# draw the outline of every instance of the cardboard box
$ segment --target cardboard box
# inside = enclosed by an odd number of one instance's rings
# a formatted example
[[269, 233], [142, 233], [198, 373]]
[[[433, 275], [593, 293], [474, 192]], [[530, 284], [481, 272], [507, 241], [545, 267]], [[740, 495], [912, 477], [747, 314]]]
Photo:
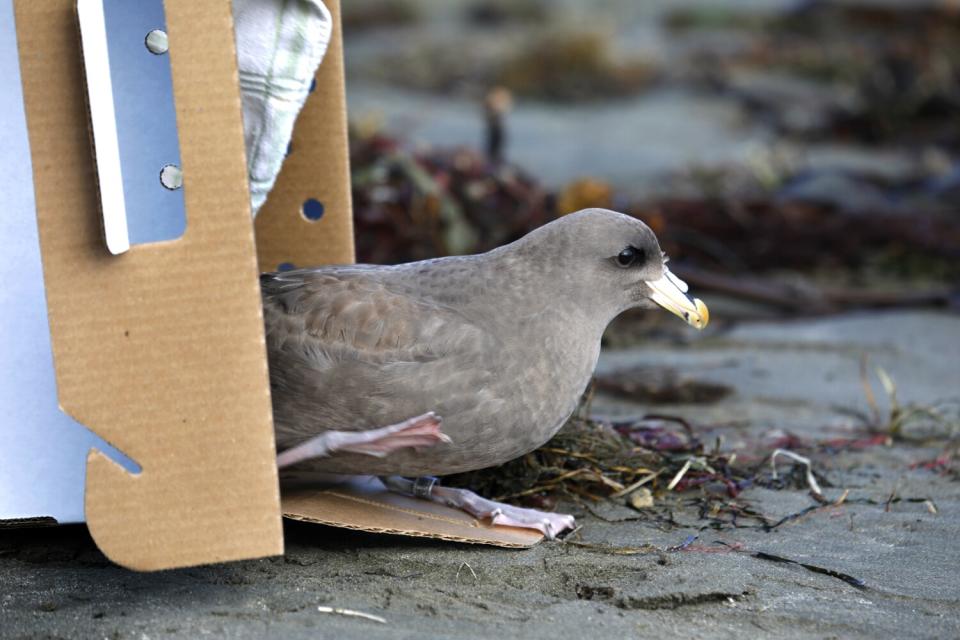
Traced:
[[[339, 2], [327, 2], [337, 24], [313, 93], [296, 127], [291, 152], [270, 198], [256, 219], [256, 244], [250, 213], [230, 1], [165, 0], [182, 168], [185, 176], [186, 231], [177, 240], [136, 246], [118, 256], [105, 249], [92, 156], [74, 0], [15, 0], [17, 37], [35, 195], [36, 225], [25, 203], [0, 229], [0, 240], [12, 250], [0, 258], [0, 273], [9, 284], [0, 295], [0, 357], [15, 379], [0, 389], [0, 411], [5, 415], [0, 450], [0, 518], [8, 525], [81, 520], [76, 504], [83, 481], [84, 517], [97, 544], [115, 562], [134, 569], [152, 570], [280, 554], [283, 550], [281, 514], [334, 526], [523, 547], [541, 539], [529, 531], [485, 526], [458, 512], [387, 493], [375, 484], [292, 491], [280, 506], [258, 274], [288, 262], [299, 266], [354, 261]], [[300, 209], [311, 197], [325, 205], [319, 221], [306, 220]]]

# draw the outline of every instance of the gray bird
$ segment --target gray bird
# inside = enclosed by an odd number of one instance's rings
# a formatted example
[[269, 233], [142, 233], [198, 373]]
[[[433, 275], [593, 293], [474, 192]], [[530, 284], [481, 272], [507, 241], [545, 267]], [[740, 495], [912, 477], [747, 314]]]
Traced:
[[706, 305], [686, 295], [687, 286], [670, 272], [655, 235], [643, 222], [611, 210], [589, 209], [562, 217], [533, 231], [516, 242], [479, 255], [449, 257], [392, 266], [332, 266], [270, 274], [261, 276], [279, 466], [336, 474], [384, 476], [388, 487], [454, 506], [492, 522], [539, 529], [550, 537], [574, 525], [572, 517], [497, 504], [464, 490], [438, 486], [425, 478], [495, 466], [526, 454], [547, 442], [571, 415], [590, 380], [599, 355], [601, 336], [612, 319], [629, 308], [662, 306], [700, 329], [709, 321]]

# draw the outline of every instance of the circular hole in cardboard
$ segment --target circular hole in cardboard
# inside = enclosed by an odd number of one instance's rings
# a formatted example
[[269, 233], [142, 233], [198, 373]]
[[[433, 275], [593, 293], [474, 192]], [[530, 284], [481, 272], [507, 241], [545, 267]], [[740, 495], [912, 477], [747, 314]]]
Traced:
[[301, 211], [303, 217], [312, 222], [318, 221], [323, 217], [325, 210], [323, 203], [316, 199], [310, 198], [303, 203]]
[[169, 48], [168, 36], [166, 32], [159, 29], [149, 31], [145, 38], [145, 46], [153, 55], [162, 55], [168, 52]]
[[183, 175], [181, 170], [177, 165], [169, 164], [161, 168], [160, 177], [161, 186], [171, 191], [180, 189], [183, 184]]

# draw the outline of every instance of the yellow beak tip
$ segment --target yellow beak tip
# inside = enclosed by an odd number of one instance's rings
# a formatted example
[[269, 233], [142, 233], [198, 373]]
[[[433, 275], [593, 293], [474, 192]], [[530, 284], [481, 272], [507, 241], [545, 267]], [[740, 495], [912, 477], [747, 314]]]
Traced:
[[697, 298], [693, 302], [699, 317], [693, 324], [697, 329], [702, 330], [709, 324], [709, 311], [706, 305], [701, 300]]

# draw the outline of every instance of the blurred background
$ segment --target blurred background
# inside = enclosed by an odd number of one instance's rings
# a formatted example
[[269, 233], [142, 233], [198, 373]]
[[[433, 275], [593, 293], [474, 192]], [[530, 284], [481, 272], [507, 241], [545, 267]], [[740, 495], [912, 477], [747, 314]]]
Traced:
[[351, 0], [343, 6], [358, 252], [361, 262], [389, 263], [489, 249], [553, 218], [589, 206], [610, 207], [642, 218], [658, 233], [676, 271], [709, 301], [719, 321], [832, 313], [856, 308], [955, 307], [960, 233], [960, 3], [950, 0], [644, 0]]

